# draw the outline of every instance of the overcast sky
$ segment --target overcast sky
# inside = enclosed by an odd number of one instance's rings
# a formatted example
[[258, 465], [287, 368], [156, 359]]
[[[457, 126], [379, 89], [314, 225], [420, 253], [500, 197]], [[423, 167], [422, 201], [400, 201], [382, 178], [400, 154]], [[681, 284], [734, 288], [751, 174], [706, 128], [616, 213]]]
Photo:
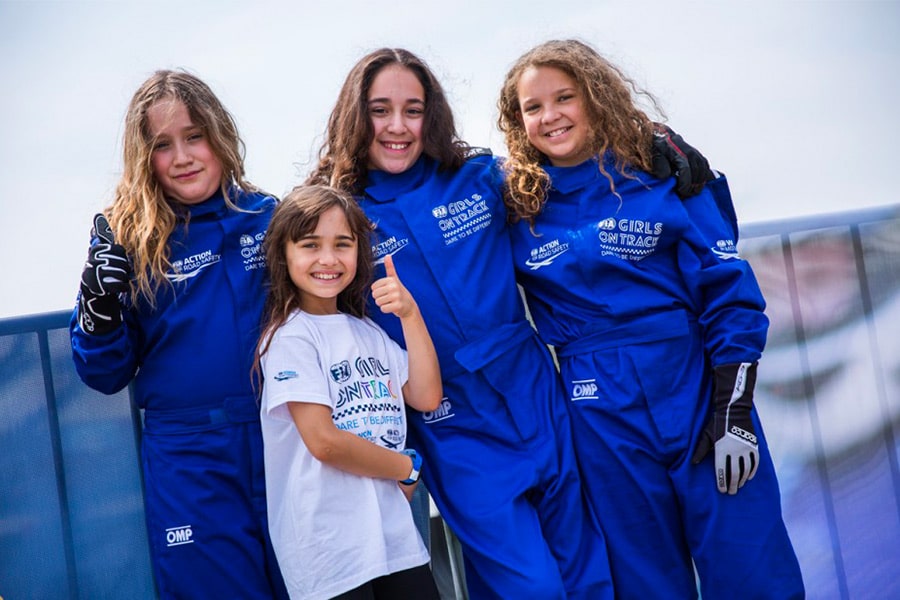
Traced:
[[249, 179], [277, 196], [302, 180], [346, 72], [361, 55], [380, 46], [403, 46], [424, 57], [447, 88], [464, 139], [503, 154], [504, 146], [495, 126], [497, 93], [504, 73], [517, 56], [535, 44], [550, 38], [579, 37], [621, 65], [660, 100], [672, 126], [728, 175], [741, 222], [753, 223], [899, 203], [895, 182], [900, 134], [900, 3], [893, 1], [601, 1], [456, 0], [452, 2], [335, 0], [320, 2], [57, 2], [0, 0], [0, 194], [1, 318], [70, 308], [74, 302], [93, 214], [110, 202], [121, 168], [122, 122], [127, 104], [139, 84], [156, 68], [186, 68], [208, 82], [235, 117], [246, 144]]

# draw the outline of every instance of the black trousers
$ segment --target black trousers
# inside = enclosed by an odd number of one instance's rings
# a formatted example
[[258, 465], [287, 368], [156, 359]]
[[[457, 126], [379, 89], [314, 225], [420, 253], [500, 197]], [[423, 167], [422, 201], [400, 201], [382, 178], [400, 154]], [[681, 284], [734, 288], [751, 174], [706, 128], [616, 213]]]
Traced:
[[426, 564], [421, 566], [380, 577], [368, 582], [357, 588], [336, 596], [333, 600], [441, 600], [429, 566]]

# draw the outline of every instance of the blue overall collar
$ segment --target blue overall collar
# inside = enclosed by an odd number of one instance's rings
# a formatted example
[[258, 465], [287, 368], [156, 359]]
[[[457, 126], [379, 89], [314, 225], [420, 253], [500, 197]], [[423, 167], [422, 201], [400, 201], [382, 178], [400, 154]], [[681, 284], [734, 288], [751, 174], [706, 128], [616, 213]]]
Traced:
[[214, 217], [220, 217], [227, 213], [229, 209], [225, 202], [221, 189], [217, 189], [215, 193], [207, 199], [200, 203], [193, 205], [186, 205], [170, 200], [169, 201], [179, 219], [184, 220], [186, 215], [190, 215], [190, 219], [195, 219], [209, 216]]
[[[556, 167], [549, 165], [542, 166], [551, 179], [551, 187], [560, 192], [566, 194], [582, 189], [602, 176], [599, 170], [598, 157], [594, 156], [578, 165], [570, 167]], [[616, 167], [608, 155], [604, 165], [608, 172]]]
[[410, 168], [400, 174], [393, 174], [373, 169], [368, 171], [368, 180], [365, 192], [368, 196], [377, 201], [382, 202], [393, 200], [402, 194], [420, 187], [426, 180], [427, 165], [433, 161], [422, 155]]

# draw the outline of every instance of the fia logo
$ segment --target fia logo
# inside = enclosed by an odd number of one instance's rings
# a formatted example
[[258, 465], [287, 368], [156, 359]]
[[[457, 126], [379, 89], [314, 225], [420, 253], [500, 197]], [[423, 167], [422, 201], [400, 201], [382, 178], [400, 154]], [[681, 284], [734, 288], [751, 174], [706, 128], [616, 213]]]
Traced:
[[194, 543], [193, 537], [192, 526], [189, 525], [188, 525], [166, 529], [166, 541], [168, 547]]
[[609, 217], [599, 222], [598, 226], [600, 230], [609, 231], [613, 231], [616, 227], [616, 221], [613, 217]]
[[348, 380], [351, 375], [351, 369], [349, 361], [345, 360], [330, 367], [330, 373], [334, 381], [338, 383], [342, 383]]
[[439, 219], [447, 217], [449, 213], [447, 207], [443, 205], [432, 208], [432, 213], [434, 217]]

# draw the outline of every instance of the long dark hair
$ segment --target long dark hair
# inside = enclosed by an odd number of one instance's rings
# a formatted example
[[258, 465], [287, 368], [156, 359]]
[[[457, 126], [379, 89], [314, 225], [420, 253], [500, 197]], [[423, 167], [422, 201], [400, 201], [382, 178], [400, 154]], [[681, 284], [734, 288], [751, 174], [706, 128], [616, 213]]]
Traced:
[[356, 63], [347, 76], [328, 121], [324, 142], [319, 151], [317, 165], [306, 181], [307, 184], [329, 185], [358, 195], [364, 186], [368, 159], [368, 152], [374, 133], [367, 107], [369, 90], [377, 74], [386, 67], [397, 64], [410, 70], [422, 84], [425, 94], [425, 110], [422, 132], [424, 154], [434, 159], [444, 168], [460, 168], [469, 146], [458, 137], [452, 112], [443, 89], [434, 74], [422, 59], [405, 49], [381, 48], [365, 56]]

